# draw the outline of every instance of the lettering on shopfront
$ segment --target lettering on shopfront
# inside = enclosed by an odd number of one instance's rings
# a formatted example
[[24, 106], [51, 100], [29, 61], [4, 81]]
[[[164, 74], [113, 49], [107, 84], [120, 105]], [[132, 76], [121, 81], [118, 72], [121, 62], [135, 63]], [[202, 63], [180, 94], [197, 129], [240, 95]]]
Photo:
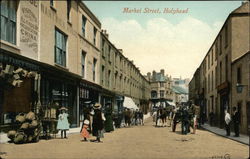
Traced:
[[24, 53], [30, 56], [34, 58], [37, 58], [38, 46], [38, 29], [39, 31], [38, 24], [38, 1], [36, 0], [31, 0], [27, 1], [23, 1], [19, 2], [21, 3], [20, 26], [20, 46]]

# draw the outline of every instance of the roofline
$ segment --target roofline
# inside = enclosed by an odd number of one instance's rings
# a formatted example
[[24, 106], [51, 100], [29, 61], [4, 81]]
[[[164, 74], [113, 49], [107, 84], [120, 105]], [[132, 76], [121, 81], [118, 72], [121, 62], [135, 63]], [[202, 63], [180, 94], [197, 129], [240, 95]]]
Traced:
[[248, 51], [248, 52], [239, 57], [232, 62], [232, 65], [236, 63], [240, 60], [246, 56], [250, 54], [250, 51]]
[[101, 23], [98, 19], [91, 11], [83, 2], [82, 0], [76, 0], [79, 2], [79, 6], [86, 12], [88, 16], [90, 16], [93, 21], [97, 24], [97, 26], [101, 28]]

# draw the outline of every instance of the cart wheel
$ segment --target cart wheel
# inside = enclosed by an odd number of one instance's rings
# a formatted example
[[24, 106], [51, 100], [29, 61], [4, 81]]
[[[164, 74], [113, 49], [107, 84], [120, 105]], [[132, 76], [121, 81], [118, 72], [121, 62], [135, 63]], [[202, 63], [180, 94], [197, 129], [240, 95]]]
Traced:
[[38, 134], [36, 138], [35, 136], [34, 142], [38, 142], [39, 140], [39, 136]]

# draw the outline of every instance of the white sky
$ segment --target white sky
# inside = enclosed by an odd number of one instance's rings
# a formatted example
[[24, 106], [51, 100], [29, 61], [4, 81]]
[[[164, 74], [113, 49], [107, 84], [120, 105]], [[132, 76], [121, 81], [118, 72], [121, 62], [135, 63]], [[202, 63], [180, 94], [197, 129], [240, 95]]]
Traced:
[[[119, 49], [123, 49], [123, 54], [131, 60], [133, 60], [136, 66], [140, 68], [142, 75], [155, 70], [159, 73], [160, 69], [165, 69], [165, 72], [173, 77], [192, 78], [193, 74], [201, 62], [230, 12], [239, 7], [241, 2], [191, 2], [175, 2], [171, 1], [161, 2], [106, 2], [85, 2], [90, 9], [99, 19], [102, 24], [102, 28], [108, 31], [110, 41]], [[134, 8], [138, 9], [141, 8], [150, 7], [155, 9], [174, 8], [184, 9], [189, 8], [189, 12], [186, 14], [142, 14], [128, 14], [122, 13], [124, 7]]]

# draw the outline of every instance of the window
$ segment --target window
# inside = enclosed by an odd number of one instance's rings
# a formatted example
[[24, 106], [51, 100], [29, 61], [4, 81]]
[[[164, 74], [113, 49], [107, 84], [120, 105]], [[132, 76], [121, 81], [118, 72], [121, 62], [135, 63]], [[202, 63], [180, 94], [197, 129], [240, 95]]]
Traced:
[[160, 82], [160, 87], [164, 87], [164, 83], [162, 82]]
[[210, 53], [208, 56], [208, 69], [209, 71], [210, 63]]
[[222, 81], [222, 62], [220, 62], [220, 72], [219, 70], [220, 74], [220, 78], [219, 79], [221, 80], [219, 81], [221, 85]]
[[160, 97], [163, 98], [164, 98], [164, 90], [160, 90]]
[[111, 61], [111, 46], [109, 44], [108, 55], [108, 60]]
[[211, 82], [212, 82], [211, 87], [212, 89], [211, 90], [215, 89], [214, 88], [214, 72], [212, 70]]
[[66, 48], [67, 36], [60, 31], [56, 29], [55, 32], [55, 63], [60, 65], [66, 67]]
[[0, 1], [1, 6], [0, 11], [1, 15], [0, 17], [1, 29], [1, 33], [0, 37], [2, 41], [3, 40], [9, 42], [13, 44], [16, 44], [16, 1]]
[[97, 59], [94, 58], [93, 61], [93, 65], [92, 69], [93, 75], [93, 81], [95, 81], [96, 77], [96, 67]]
[[104, 53], [105, 41], [106, 40], [102, 39], [102, 53], [104, 56]]
[[213, 53], [213, 49], [212, 47], [211, 58], [211, 65], [213, 65], [213, 55], [214, 57]]
[[54, 7], [52, 6], [54, 6], [54, 1], [52, 0], [50, 0], [50, 6]]
[[94, 33], [93, 38], [93, 42], [96, 46], [96, 38], [97, 30], [94, 26]]
[[228, 26], [226, 24], [225, 29], [225, 49], [228, 45]]
[[86, 34], [86, 23], [87, 21], [86, 17], [82, 16], [82, 34], [85, 38]]
[[111, 70], [109, 70], [108, 73], [108, 86], [110, 89], [111, 81]]
[[85, 78], [85, 62], [86, 56], [86, 52], [82, 51], [82, 57], [81, 61], [82, 69], [82, 77]]
[[220, 34], [219, 38], [220, 36], [220, 56], [222, 53], [222, 36]]
[[241, 67], [238, 67], [237, 70], [237, 83], [241, 84]]
[[70, 16], [71, 4], [71, 0], [67, 0], [67, 20], [70, 21]]
[[104, 85], [105, 77], [105, 66], [102, 65], [102, 85]]
[[218, 46], [216, 41], [215, 50], [215, 60], [217, 60], [217, 55], [218, 57], [217, 51], [218, 53]]
[[225, 59], [225, 79], [227, 82], [228, 78], [228, 56], [226, 54]]
[[151, 98], [157, 98], [157, 92], [156, 91], [152, 91], [151, 94]]

